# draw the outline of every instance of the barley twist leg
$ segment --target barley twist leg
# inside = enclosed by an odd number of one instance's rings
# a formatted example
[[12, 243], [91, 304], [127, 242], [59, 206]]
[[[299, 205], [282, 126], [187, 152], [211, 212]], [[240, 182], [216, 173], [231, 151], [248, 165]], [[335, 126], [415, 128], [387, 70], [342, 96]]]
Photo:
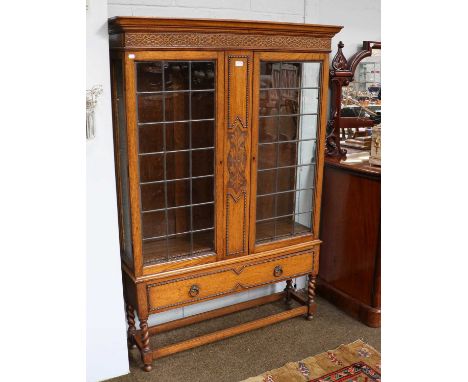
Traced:
[[286, 286], [284, 290], [285, 294], [286, 292], [286, 297], [285, 302], [288, 307], [291, 307], [292, 303], [291, 293], [293, 289], [292, 284], [292, 280], [290, 279], [288, 280], [286, 280]]
[[314, 311], [315, 311], [315, 300], [314, 302], [315, 296], [315, 292], [316, 276], [312, 274], [309, 275], [308, 290], [308, 311], [306, 319], [308, 320], [312, 320]]
[[149, 335], [148, 325], [147, 321], [147, 317], [140, 318], [140, 329], [142, 346], [141, 353], [142, 360], [144, 364], [143, 369], [148, 372], [152, 370], [152, 358], [150, 346]]
[[135, 321], [135, 311], [132, 305], [128, 304], [126, 304], [126, 315], [128, 326], [127, 335], [128, 347], [131, 348], [136, 348], [136, 345], [134, 339], [134, 334], [136, 330]]

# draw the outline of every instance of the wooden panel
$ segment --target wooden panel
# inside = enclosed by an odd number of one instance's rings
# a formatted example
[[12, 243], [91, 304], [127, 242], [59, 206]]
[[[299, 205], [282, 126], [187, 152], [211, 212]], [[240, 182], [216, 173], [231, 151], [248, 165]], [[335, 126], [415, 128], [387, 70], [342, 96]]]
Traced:
[[323, 241], [321, 249], [319, 277], [330, 285], [365, 304], [372, 306], [374, 301], [380, 301], [379, 297], [374, 296], [376, 281], [379, 268], [380, 226], [380, 176], [368, 177], [359, 172], [330, 165], [326, 165], [324, 178], [322, 227], [321, 234]]
[[124, 60], [125, 92], [126, 111], [127, 133], [127, 140], [128, 154], [130, 203], [131, 213], [133, 253], [135, 267], [134, 272], [135, 276], [141, 276], [143, 267], [141, 231], [140, 202], [139, 175], [138, 174], [138, 145], [137, 134], [138, 130], [136, 112], [136, 94], [135, 71], [134, 60], [127, 55]]
[[[166, 310], [178, 306], [190, 304], [264, 285], [277, 282], [313, 272], [314, 252], [292, 254], [250, 263], [244, 263], [199, 274], [191, 275], [147, 285], [148, 305], [150, 312]], [[193, 286], [199, 290], [191, 296], [190, 291]]]
[[338, 289], [323, 280], [319, 279], [317, 286], [317, 291], [321, 296], [329, 301], [340, 309], [344, 311], [349, 315], [359, 320], [368, 326], [373, 327], [381, 327], [381, 311], [380, 306], [377, 308], [365, 304], [357, 299]]
[[[232, 257], [217, 261], [216, 262], [213, 254], [204, 261], [203, 257], [193, 259], [193, 261], [185, 261], [167, 263], [167, 267], [160, 267], [157, 265], [143, 268], [150, 273], [147, 274], [133, 279], [135, 283], [153, 283], [156, 281], [167, 281], [172, 278], [191, 273], [205, 271], [211, 271], [215, 269], [220, 269], [229, 266], [238, 266], [246, 261], [247, 257]], [[316, 240], [311, 242], [293, 244], [249, 255], [248, 261], [253, 262], [301, 252], [310, 251], [318, 252], [321, 241]], [[155, 271], [150, 274], [151, 270]]]
[[[331, 38], [343, 28], [342, 26], [320, 25], [314, 24], [292, 23], [264, 21], [221, 20], [211, 19], [188, 19], [145, 17], [120, 17], [109, 18], [109, 34], [124, 32], [150, 32], [173, 31], [184, 31], [211, 32], [216, 31], [226, 33], [231, 33], [252, 34], [253, 31], [271, 35], [304, 35]], [[290, 46], [285, 46], [286, 50], [290, 49]]]
[[315, 207], [314, 205], [313, 230], [314, 238], [319, 238], [320, 225], [322, 189], [324, 165], [325, 153], [325, 140], [327, 123], [328, 103], [328, 95], [329, 71], [326, 69], [329, 68], [329, 59], [328, 54], [322, 54], [323, 59], [321, 76], [320, 95], [321, 100], [320, 111], [320, 122], [317, 134], [318, 140], [316, 149], [318, 154], [317, 156], [315, 192], [314, 199]]
[[318, 51], [331, 52], [331, 37], [341, 30], [342, 26], [313, 25], [294, 23], [258, 22], [246, 21], [222, 20], [184, 19], [143, 18], [130, 17], [116, 17], [109, 20], [110, 44], [111, 49], [191, 49], [196, 48], [210, 50], [210, 49], [227, 50], [237, 49], [260, 50]]
[[226, 52], [225, 57], [225, 78], [227, 95], [226, 104], [226, 117], [225, 162], [225, 199], [226, 217], [225, 222], [226, 226], [225, 243], [226, 256], [247, 255], [247, 239], [249, 223], [248, 218], [248, 212], [250, 197], [249, 189], [251, 146], [250, 142], [251, 138], [250, 119], [251, 77], [252, 56], [251, 52]]

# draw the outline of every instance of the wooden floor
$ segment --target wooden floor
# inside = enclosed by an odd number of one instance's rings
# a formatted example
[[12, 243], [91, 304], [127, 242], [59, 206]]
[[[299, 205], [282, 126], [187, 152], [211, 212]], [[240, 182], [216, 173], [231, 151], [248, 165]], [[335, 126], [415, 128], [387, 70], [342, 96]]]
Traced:
[[[113, 382], [203, 382], [235, 382], [260, 374], [264, 371], [283, 366], [286, 362], [295, 361], [335, 348], [341, 344], [361, 339], [380, 351], [380, 329], [369, 328], [348, 316], [318, 296], [318, 308], [315, 318], [310, 322], [301, 317], [293, 318], [270, 326], [159, 359], [153, 362], [153, 370], [148, 373], [141, 370], [141, 363], [138, 350], [131, 350], [129, 355], [131, 374], [109, 380]], [[152, 347], [162, 347], [171, 343], [207, 333], [283, 311], [284, 307], [283, 302], [277, 302], [214, 319], [191, 326], [160, 334], [151, 338]]]

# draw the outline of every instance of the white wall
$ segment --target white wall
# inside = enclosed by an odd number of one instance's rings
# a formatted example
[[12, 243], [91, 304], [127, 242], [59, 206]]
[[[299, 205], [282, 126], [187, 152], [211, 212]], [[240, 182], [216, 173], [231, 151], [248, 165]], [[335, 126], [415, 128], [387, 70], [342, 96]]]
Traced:
[[107, 0], [89, 0], [89, 8], [87, 12], [87, 90], [96, 84], [102, 84], [104, 92], [98, 101], [96, 112], [96, 138], [87, 142], [87, 345], [87, 380], [93, 382], [128, 373], [129, 369], [126, 342], [126, 329], [120, 265], [113, 150], [110, 85], [107, 22]]
[[[98, 107], [96, 140], [88, 143], [88, 289], [88, 381], [107, 378], [128, 372], [127, 352], [125, 342], [125, 330], [118, 255], [118, 241], [111, 131], [111, 120], [106, 30], [105, 23], [106, 16], [102, 1], [91, 0], [90, 9], [88, 13], [88, 39], [88, 86], [99, 82], [105, 85], [104, 95]], [[333, 41], [332, 59], [339, 39], [345, 43], [345, 55], [353, 54], [363, 40], [380, 40], [380, 0], [372, 0], [193, 0], [108, 0], [108, 16], [136, 16], [210, 18], [275, 21], [342, 25], [346, 26]], [[153, 324], [178, 318], [264, 295], [284, 288], [284, 283], [275, 286], [271, 286], [168, 312], [150, 317], [149, 323]], [[305, 287], [305, 279], [301, 278], [297, 280], [298, 287]]]
[[381, 5], [380, 0], [307, 0], [305, 23], [310, 23], [339, 25], [344, 26], [341, 32], [336, 35], [332, 41], [332, 52], [330, 56], [330, 62], [337, 50], [337, 45], [340, 40], [344, 43], [343, 53], [349, 57], [362, 47], [363, 40], [376, 41], [381, 41]]

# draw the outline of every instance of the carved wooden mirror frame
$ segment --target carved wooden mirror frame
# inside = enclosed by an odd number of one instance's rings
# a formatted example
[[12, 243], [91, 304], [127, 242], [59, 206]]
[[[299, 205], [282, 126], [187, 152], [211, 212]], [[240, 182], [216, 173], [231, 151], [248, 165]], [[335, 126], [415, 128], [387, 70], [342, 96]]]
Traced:
[[347, 128], [368, 127], [372, 127], [375, 123], [371, 118], [365, 117], [341, 117], [342, 86], [348, 86], [354, 79], [355, 71], [359, 63], [365, 58], [371, 56], [374, 49], [381, 49], [381, 42], [373, 41], [363, 41], [363, 45], [362, 50], [357, 51], [348, 61], [341, 50], [345, 46], [341, 40], [338, 44], [338, 50], [332, 61], [330, 72], [331, 98], [331, 120], [327, 123], [328, 135], [326, 141], [326, 156], [332, 158], [341, 159], [346, 157], [347, 150], [340, 147], [340, 135], [341, 129]]

